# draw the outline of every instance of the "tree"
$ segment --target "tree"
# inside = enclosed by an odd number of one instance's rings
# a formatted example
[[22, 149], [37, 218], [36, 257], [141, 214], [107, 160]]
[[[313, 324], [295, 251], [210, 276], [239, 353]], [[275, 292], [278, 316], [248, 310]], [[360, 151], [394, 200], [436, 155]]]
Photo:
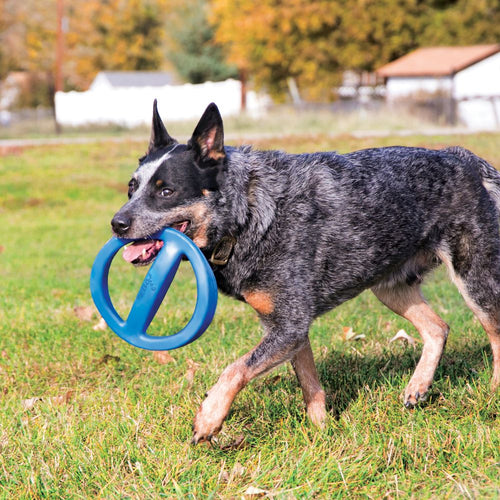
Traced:
[[467, 45], [491, 43], [497, 43], [500, 39], [500, 2], [496, 0], [477, 0], [472, 2], [467, 0], [435, 0], [432, 4], [432, 8], [428, 10], [425, 18], [423, 30], [419, 38], [419, 44], [428, 46], [443, 45]]
[[[164, 64], [165, 22], [167, 7], [178, 0], [65, 0], [65, 23], [67, 27], [65, 35], [65, 53], [63, 70], [67, 87], [82, 89], [87, 87], [98, 71], [107, 69], [116, 70], [137, 70], [158, 69]], [[0, 20], [0, 71], [23, 70], [32, 73], [53, 74], [55, 61], [56, 17], [56, 0], [0, 0], [1, 15]]]
[[3, 55], [7, 71], [15, 70], [41, 72], [51, 71], [53, 66], [53, 58], [56, 23], [53, 13], [54, 9], [50, 2], [39, 2], [35, 0], [24, 0], [20, 2], [16, 0], [0, 0], [0, 38]]
[[264, 85], [275, 95], [282, 95], [286, 90], [287, 77], [295, 78], [302, 92], [312, 98], [330, 98], [329, 89], [339, 82], [342, 70], [349, 69], [370, 71], [420, 46], [430, 44], [444, 44], [488, 43], [498, 40], [500, 27], [498, 0], [479, 0], [472, 2], [460, 0], [321, 0], [310, 2], [299, 0], [212, 0], [212, 13], [210, 18], [216, 28], [216, 40], [228, 47], [230, 61], [253, 76], [257, 84]]
[[208, 80], [218, 81], [237, 76], [237, 68], [226, 63], [226, 56], [223, 47], [214, 41], [214, 28], [207, 20], [207, 5], [205, 0], [190, 0], [177, 10], [175, 19], [169, 19], [169, 34], [173, 42], [169, 57], [180, 75], [186, 80], [192, 83], [201, 83]]
[[50, 2], [38, 2], [34, 0], [25, 0], [21, 2], [14, 0], [0, 0], [0, 80], [11, 71], [24, 71], [30, 74], [30, 78], [26, 82], [21, 91], [18, 105], [28, 107], [41, 105], [50, 106], [52, 102], [52, 78], [54, 58], [54, 46], [56, 25]]
[[70, 27], [67, 35], [68, 57], [68, 74], [72, 84], [79, 88], [86, 88], [99, 70], [155, 70], [162, 67], [164, 60], [163, 48], [164, 38], [164, 25], [166, 0], [77, 0], [68, 5], [68, 11]]
[[9, 12], [7, 8], [7, 0], [0, 0], [0, 80], [2, 80], [6, 75], [8, 73], [10, 64], [9, 63], [8, 53], [6, 49], [6, 33], [8, 28], [12, 23]]
[[[68, 28], [65, 34], [65, 53], [63, 71], [67, 88], [85, 89], [100, 70], [152, 70], [165, 68], [169, 58], [183, 77], [192, 82], [223, 79], [237, 74], [250, 76], [257, 85], [264, 86], [274, 94], [281, 97], [286, 94], [288, 77], [294, 77], [305, 98], [328, 99], [332, 97], [331, 89], [338, 84], [343, 70], [371, 71], [419, 46], [494, 43], [500, 39], [500, 0], [333, 0], [316, 0], [310, 3], [299, 0], [214, 0], [65, 0], [65, 14]], [[38, 95], [36, 102], [44, 99], [44, 85], [50, 89], [53, 78], [56, 34], [56, 0], [0, 0], [0, 79], [12, 70], [22, 70], [36, 75]]]

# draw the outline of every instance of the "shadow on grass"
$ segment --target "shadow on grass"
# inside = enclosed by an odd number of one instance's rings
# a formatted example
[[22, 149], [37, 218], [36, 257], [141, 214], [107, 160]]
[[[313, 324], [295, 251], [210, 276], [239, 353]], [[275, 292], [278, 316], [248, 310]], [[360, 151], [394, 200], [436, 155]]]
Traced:
[[[317, 364], [320, 380], [327, 395], [327, 410], [337, 417], [357, 398], [361, 389], [365, 387], [372, 389], [384, 386], [402, 386], [401, 391], [413, 373], [421, 353], [421, 348], [398, 353], [394, 353], [386, 351], [378, 356], [331, 350], [325, 356], [318, 359]], [[483, 344], [479, 343], [446, 349], [436, 372], [434, 380], [437, 384], [441, 379], [449, 378], [452, 386], [460, 386], [479, 378], [479, 373], [485, 369], [485, 357], [490, 360], [489, 364], [491, 367], [491, 350], [489, 344]], [[432, 404], [436, 397], [431, 388], [431, 394], [426, 404]]]
[[[350, 405], [358, 400], [362, 391], [374, 392], [377, 402], [387, 396], [394, 398], [394, 392], [402, 394], [407, 383], [413, 373], [421, 353], [421, 348], [411, 349], [395, 346], [393, 351], [386, 349], [379, 356], [352, 351], [331, 348], [325, 355], [318, 357], [316, 364], [318, 369], [320, 381], [326, 393], [327, 399], [327, 412], [336, 419], [349, 409]], [[258, 446], [263, 437], [267, 437], [276, 431], [277, 422], [285, 420], [289, 429], [300, 427], [307, 419], [298, 383], [291, 369], [287, 373], [271, 374], [257, 382], [253, 389], [259, 393], [258, 399], [250, 395], [246, 401], [239, 399], [233, 404], [228, 421], [235, 417], [240, 430], [243, 423], [252, 430], [244, 446]], [[444, 385], [446, 392], [449, 385], [454, 394], [449, 394], [450, 398], [462, 392], [468, 384], [474, 385], [479, 378], [483, 384], [485, 370], [489, 371], [491, 364], [491, 350], [488, 343], [476, 342], [447, 348], [436, 372], [434, 385], [425, 406], [437, 406], [442, 393], [437, 389]], [[485, 408], [484, 419], [495, 420], [497, 416], [493, 408]], [[489, 379], [492, 374], [488, 372], [486, 384], [489, 390]], [[263, 418], [255, 420], [255, 416], [259, 411]], [[225, 452], [233, 446], [230, 444], [223, 448]]]

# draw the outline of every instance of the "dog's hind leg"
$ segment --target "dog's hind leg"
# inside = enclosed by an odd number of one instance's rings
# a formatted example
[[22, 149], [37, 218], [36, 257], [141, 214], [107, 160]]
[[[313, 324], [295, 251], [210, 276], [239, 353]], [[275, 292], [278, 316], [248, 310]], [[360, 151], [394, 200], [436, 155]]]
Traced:
[[476, 235], [471, 245], [472, 237], [463, 234], [448, 246], [437, 253], [448, 269], [452, 279], [469, 307], [482, 325], [488, 336], [491, 345], [493, 357], [493, 374], [491, 384], [493, 391], [500, 387], [500, 241], [493, 231], [484, 230]]
[[193, 428], [193, 443], [210, 440], [220, 430], [232, 403], [237, 394], [254, 378], [265, 373], [284, 362], [292, 359], [296, 353], [303, 349], [304, 343], [307, 339], [309, 324], [300, 326], [300, 320], [294, 323], [287, 321], [268, 323], [266, 328], [267, 334], [257, 346], [225, 369], [214, 386], [208, 391], [207, 395], [195, 417]]
[[411, 322], [422, 337], [424, 344], [421, 357], [405, 391], [404, 403], [407, 408], [415, 406], [418, 401], [424, 401], [433, 382], [434, 374], [442, 355], [449, 330], [448, 326], [427, 304], [417, 284], [410, 286], [405, 283], [400, 283], [391, 287], [386, 287], [383, 283], [371, 289], [379, 300], [393, 311]]
[[500, 386], [500, 322], [497, 315], [495, 316], [487, 317], [483, 317], [480, 321], [488, 336], [491, 345], [493, 356], [493, 373], [491, 381], [491, 387], [493, 391], [497, 390]]
[[325, 393], [320, 384], [309, 340], [308, 338], [302, 349], [296, 353], [292, 360], [292, 365], [295, 371], [298, 380], [302, 390], [308, 416], [313, 424], [322, 427], [326, 418], [325, 399]]

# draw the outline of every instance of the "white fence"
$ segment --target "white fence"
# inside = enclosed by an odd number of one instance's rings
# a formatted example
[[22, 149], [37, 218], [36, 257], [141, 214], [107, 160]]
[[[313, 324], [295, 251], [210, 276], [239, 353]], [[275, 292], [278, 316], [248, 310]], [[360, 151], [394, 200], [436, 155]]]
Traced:
[[458, 122], [463, 124], [472, 130], [500, 130], [500, 94], [499, 96], [481, 97], [471, 97], [458, 100], [457, 105], [457, 112]]
[[[124, 88], [91, 90], [84, 92], [57, 92], [55, 96], [55, 109], [57, 121], [61, 126], [79, 126], [93, 124], [115, 124], [126, 127], [132, 127], [151, 124], [153, 99], [157, 98], [160, 115], [168, 122], [200, 118], [207, 105], [211, 102], [215, 102], [219, 108], [223, 117], [241, 113], [241, 82], [231, 79], [221, 82], [208, 82], [201, 84], [168, 85], [160, 87]], [[247, 112], [252, 115], [259, 116], [268, 104], [268, 97], [249, 91], [247, 95]]]

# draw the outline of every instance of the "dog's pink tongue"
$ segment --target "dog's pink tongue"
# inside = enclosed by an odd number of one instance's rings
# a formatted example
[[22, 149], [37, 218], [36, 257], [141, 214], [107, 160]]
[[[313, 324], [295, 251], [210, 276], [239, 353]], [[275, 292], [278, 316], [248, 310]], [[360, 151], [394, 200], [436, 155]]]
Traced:
[[139, 258], [148, 254], [149, 250], [153, 249], [156, 245], [156, 240], [145, 240], [143, 241], [138, 241], [126, 247], [123, 252], [123, 257], [127, 262], [131, 263]]

